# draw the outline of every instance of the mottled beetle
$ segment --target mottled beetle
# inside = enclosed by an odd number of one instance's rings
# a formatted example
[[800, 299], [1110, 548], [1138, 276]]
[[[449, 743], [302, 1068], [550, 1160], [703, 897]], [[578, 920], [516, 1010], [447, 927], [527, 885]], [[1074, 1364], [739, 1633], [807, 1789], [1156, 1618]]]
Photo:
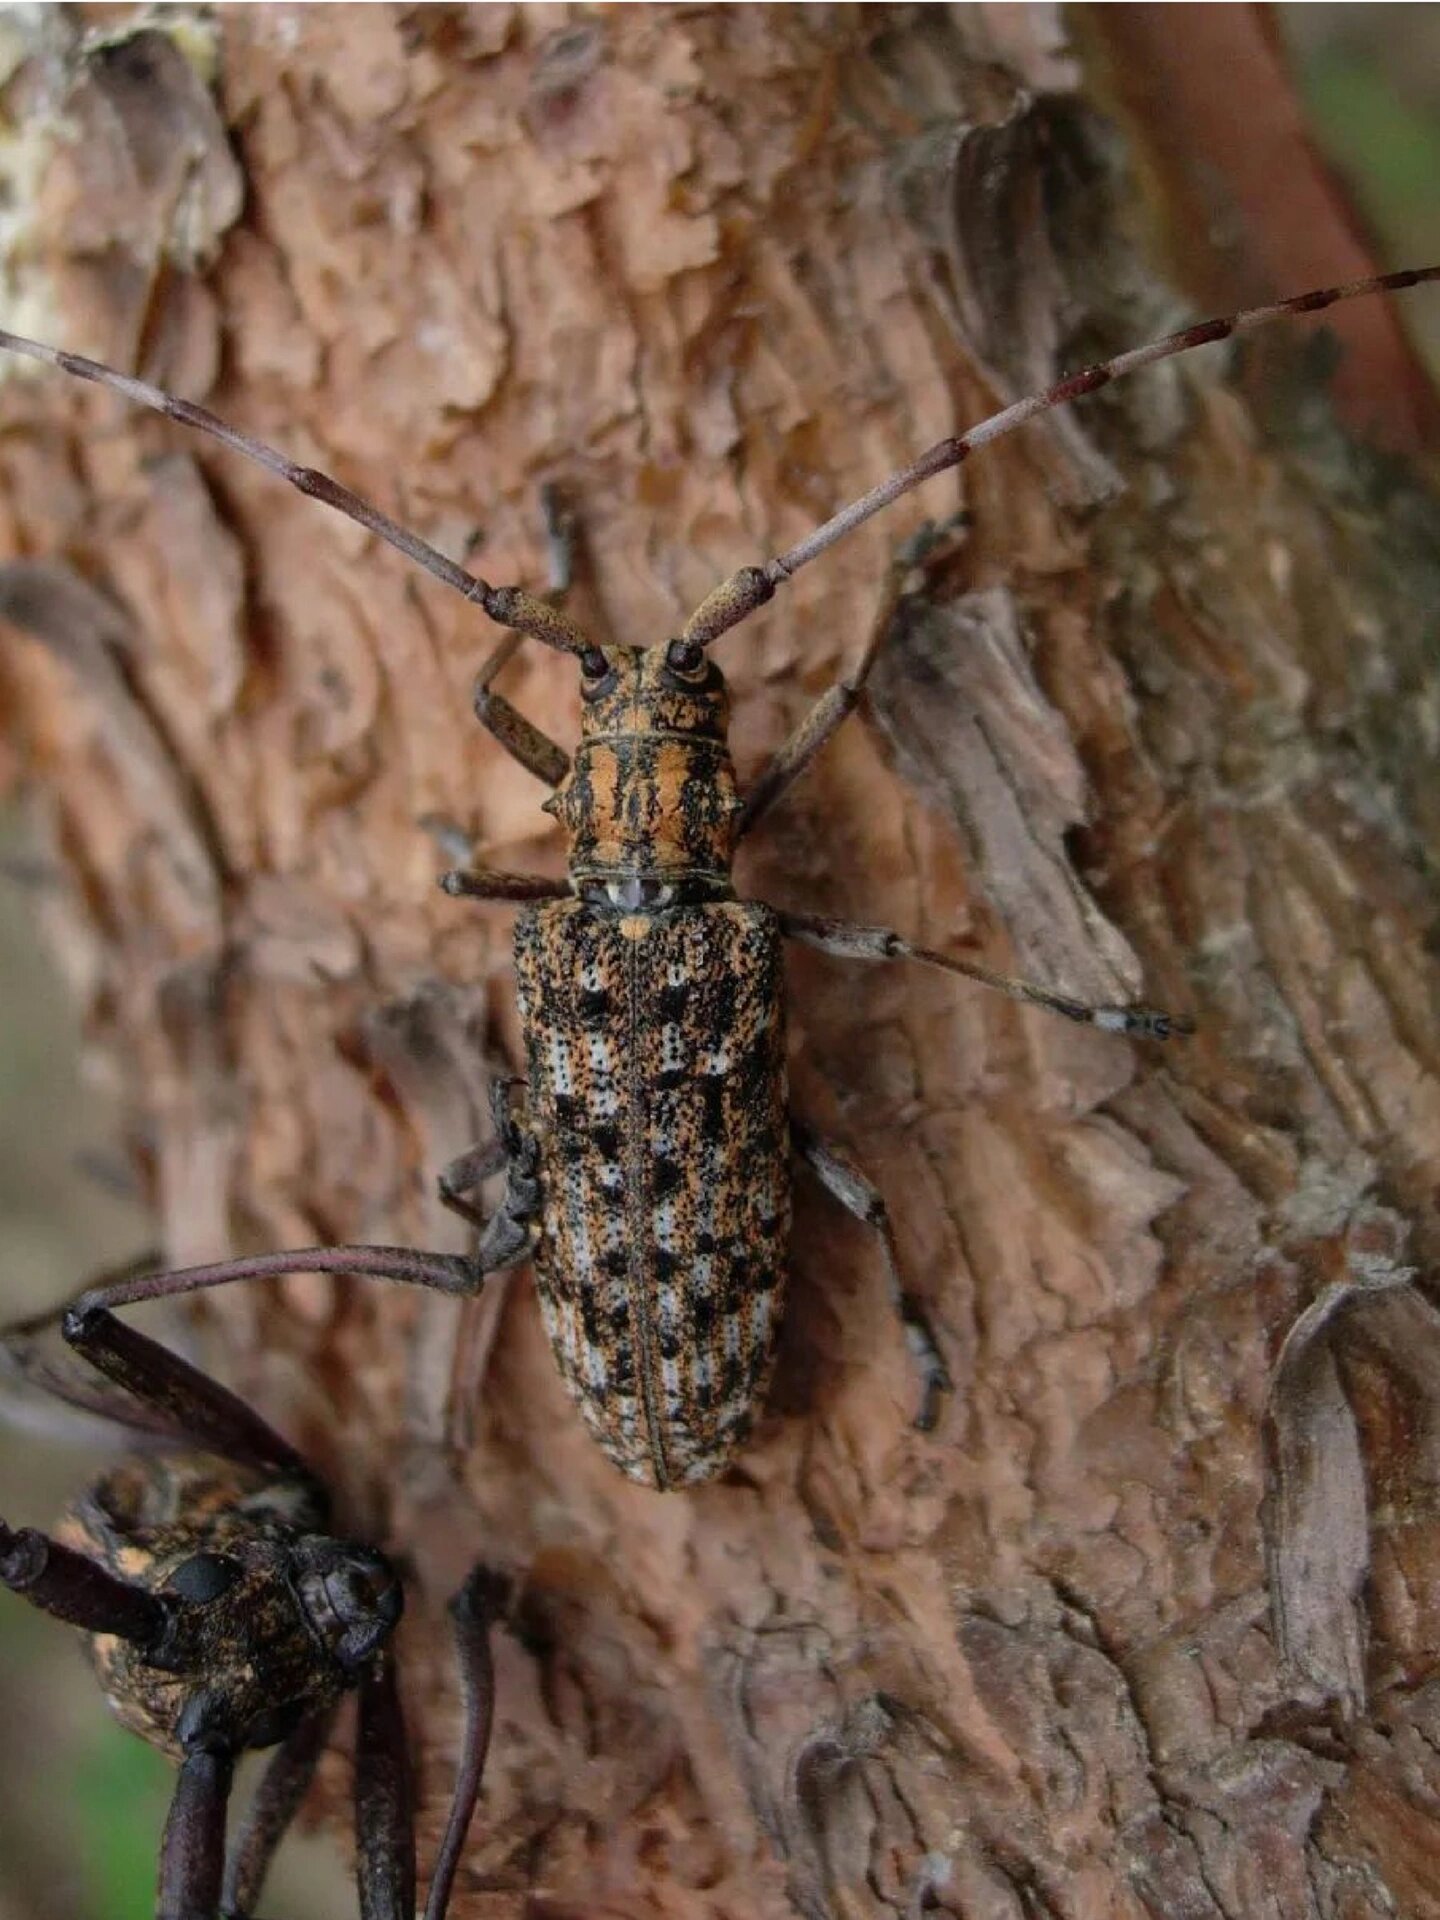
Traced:
[[[161, 1850], [156, 1920], [249, 1920], [275, 1850], [301, 1803], [344, 1693], [358, 1693], [355, 1782], [358, 1891], [364, 1920], [416, 1920], [414, 1809], [391, 1642], [404, 1603], [399, 1574], [376, 1549], [330, 1535], [326, 1491], [306, 1460], [231, 1392], [102, 1309], [66, 1323], [66, 1338], [104, 1380], [56, 1370], [44, 1357], [44, 1322], [13, 1329], [0, 1342], [14, 1371], [46, 1391], [146, 1436], [149, 1446], [106, 1471], [68, 1510], [53, 1535], [0, 1525], [0, 1581], [40, 1609], [85, 1630], [105, 1696], [122, 1723], [180, 1763]], [[488, 1624], [501, 1588], [477, 1567], [451, 1605], [466, 1705], [466, 1729], [451, 1811], [432, 1878], [425, 1920], [443, 1920], [482, 1776], [494, 1705]], [[234, 1766], [246, 1750], [278, 1746], [227, 1860], [226, 1815]]]
[[[1430, 267], [1349, 283], [1190, 327], [1075, 374], [936, 446], [766, 565], [741, 569], [707, 597], [674, 639], [649, 650], [595, 644], [555, 601], [480, 580], [323, 473], [300, 467], [197, 406], [85, 359], [0, 332], [1, 346], [102, 384], [216, 438], [368, 528], [512, 631], [479, 677], [475, 711], [508, 752], [554, 792], [546, 804], [569, 836], [568, 881], [488, 871], [453, 872], [443, 882], [454, 895], [521, 903], [514, 947], [528, 1074], [497, 1097], [494, 1139], [440, 1176], [445, 1203], [481, 1230], [473, 1259], [382, 1247], [332, 1247], [258, 1256], [147, 1278], [82, 1298], [71, 1314], [77, 1336], [98, 1309], [238, 1279], [301, 1270], [370, 1274], [473, 1295], [489, 1271], [533, 1259], [546, 1326], [564, 1381], [605, 1452], [628, 1475], [662, 1489], [709, 1478], [726, 1465], [742, 1438], [771, 1373], [787, 1258], [791, 1143], [842, 1205], [876, 1229], [895, 1298], [926, 1381], [918, 1424], [930, 1426], [949, 1378], [923, 1316], [901, 1286], [884, 1201], [856, 1170], [787, 1117], [780, 944], [786, 936], [850, 958], [914, 958], [1103, 1029], [1164, 1037], [1183, 1024], [1144, 1007], [1092, 1006], [911, 943], [892, 931], [821, 920], [734, 898], [732, 855], [856, 705], [885, 629], [878, 624], [855, 672], [824, 693], [742, 799], [727, 749], [727, 691], [707, 648], [766, 602], [798, 570], [891, 502], [1037, 415], [1174, 354], [1362, 294], [1400, 290], [1440, 276]], [[527, 635], [577, 659], [582, 677], [583, 733], [573, 760], [493, 690], [497, 674]], [[487, 1219], [473, 1197], [486, 1177], [504, 1171], [504, 1200]]]

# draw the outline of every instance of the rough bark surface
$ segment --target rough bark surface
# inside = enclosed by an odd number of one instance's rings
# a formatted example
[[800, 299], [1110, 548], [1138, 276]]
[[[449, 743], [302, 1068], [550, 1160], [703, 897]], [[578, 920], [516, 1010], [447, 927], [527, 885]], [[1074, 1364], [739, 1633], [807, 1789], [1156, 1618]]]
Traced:
[[[202, 1311], [217, 1362], [335, 1474], [354, 1520], [414, 1562], [407, 1701], [425, 1752], [424, 1865], [434, 1848], [458, 1717], [438, 1604], [477, 1553], [518, 1575], [489, 1784], [453, 1916], [489, 1915], [1344, 1917], [1440, 1914], [1436, 1517], [1440, 1317], [1408, 1273], [1434, 1254], [1440, 1079], [1433, 991], [1436, 513], [1407, 479], [1346, 442], [1327, 411], [1324, 354], [1297, 334], [1267, 345], [1264, 428], [1212, 354], [1159, 370], [1008, 442], [856, 535], [723, 646], [743, 779], [860, 648], [892, 551], [929, 516], [971, 516], [900, 607], [874, 694], [745, 856], [742, 887], [778, 903], [880, 923], [1096, 998], [1143, 997], [1197, 1017], [1200, 1037], [1159, 1051], [1047, 1019], [919, 971], [795, 955], [790, 994], [797, 1099], [880, 1183], [958, 1388], [934, 1435], [910, 1429], [917, 1390], [870, 1241], [801, 1184], [792, 1307], [771, 1411], [725, 1483], [666, 1497], [624, 1483], [588, 1442], [553, 1370], [525, 1279], [470, 1308], [311, 1279], [213, 1297]], [[781, 548], [955, 425], [1186, 315], [1159, 271], [1165, 197], [1142, 219], [1125, 150], [1048, 8], [241, 8], [80, 49], [74, 14], [44, 15], [8, 79], [14, 325], [148, 373], [343, 479], [497, 580], [543, 578], [537, 486], [558, 481], [585, 529], [580, 615], [629, 640], [662, 638], [727, 570]], [[131, 1099], [130, 1144], [176, 1262], [332, 1237], [458, 1244], [428, 1175], [482, 1132], [488, 1073], [517, 1055], [504, 918], [436, 894], [447, 832], [496, 865], [559, 867], [539, 788], [480, 735], [467, 687], [494, 638], [477, 612], [269, 476], [65, 381], [6, 374], [0, 461], [7, 749], [50, 845], [60, 950]], [[561, 740], [575, 728], [573, 671], [530, 651], [504, 689]]]

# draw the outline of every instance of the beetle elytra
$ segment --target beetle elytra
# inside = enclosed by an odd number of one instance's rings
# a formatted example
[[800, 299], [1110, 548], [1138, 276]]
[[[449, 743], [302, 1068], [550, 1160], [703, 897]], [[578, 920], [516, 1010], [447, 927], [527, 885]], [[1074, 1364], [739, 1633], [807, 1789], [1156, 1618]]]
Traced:
[[[568, 1388], [606, 1454], [629, 1476], [663, 1489], [711, 1478], [734, 1456], [765, 1389], [774, 1359], [787, 1256], [792, 1147], [844, 1206], [876, 1231], [895, 1301], [925, 1380], [918, 1425], [932, 1425], [949, 1374], [924, 1314], [902, 1287], [884, 1201], [857, 1169], [789, 1118], [784, 1068], [781, 944], [788, 937], [852, 959], [913, 958], [1102, 1029], [1162, 1038], [1188, 1024], [1144, 1007], [1093, 1006], [912, 943], [888, 929], [848, 925], [737, 900], [730, 881], [733, 850], [779, 800], [859, 701], [885, 629], [878, 625], [855, 670], [821, 696], [743, 798], [729, 756], [725, 683], [707, 650], [846, 534], [895, 500], [1033, 418], [1149, 364], [1282, 318], [1440, 278], [1434, 266], [1327, 288], [1184, 329], [1072, 375], [936, 446], [765, 565], [742, 568], [708, 595], [675, 637], [656, 647], [598, 646], [552, 598], [483, 581], [324, 474], [297, 465], [194, 404], [83, 358], [0, 332], [0, 346], [101, 384], [219, 440], [366, 527], [511, 631], [478, 679], [476, 714], [507, 751], [547, 787], [570, 846], [567, 881], [478, 869], [445, 876], [451, 894], [521, 903], [514, 948], [527, 1056], [526, 1078], [498, 1091], [494, 1138], [441, 1175], [445, 1202], [480, 1230], [473, 1258], [382, 1247], [328, 1247], [262, 1255], [146, 1277], [82, 1297], [70, 1314], [72, 1332], [97, 1310], [250, 1277], [298, 1271], [368, 1274], [473, 1295], [487, 1272], [532, 1259], [550, 1340]], [[526, 636], [577, 659], [584, 701], [581, 739], [572, 759], [494, 690], [497, 674]], [[474, 1197], [485, 1178], [505, 1174], [502, 1203], [486, 1216]]]

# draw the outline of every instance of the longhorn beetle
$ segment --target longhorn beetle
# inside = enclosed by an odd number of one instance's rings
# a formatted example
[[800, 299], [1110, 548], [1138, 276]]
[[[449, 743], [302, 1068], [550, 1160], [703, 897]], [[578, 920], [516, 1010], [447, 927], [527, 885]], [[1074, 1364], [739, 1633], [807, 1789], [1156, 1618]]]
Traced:
[[[850, 925], [735, 898], [731, 857], [857, 704], [885, 629], [877, 625], [856, 669], [821, 696], [742, 799], [728, 752], [726, 687], [709, 647], [771, 599], [785, 582], [873, 514], [1029, 420], [1149, 364], [1289, 315], [1315, 314], [1340, 300], [1440, 279], [1435, 266], [1360, 280], [1198, 324], [1085, 369], [940, 442], [779, 556], [736, 572], [707, 596], [674, 638], [649, 649], [595, 644], [556, 601], [480, 579], [323, 473], [299, 466], [196, 405], [90, 360], [0, 331], [0, 346], [105, 386], [211, 436], [366, 527], [511, 631], [478, 677], [475, 712], [508, 753], [553, 791], [545, 804], [569, 836], [567, 881], [483, 869], [448, 873], [441, 882], [452, 895], [521, 903], [513, 944], [528, 1075], [497, 1090], [494, 1138], [441, 1173], [444, 1202], [480, 1230], [473, 1258], [384, 1247], [332, 1247], [254, 1256], [143, 1278], [80, 1297], [67, 1323], [77, 1337], [101, 1308], [294, 1270], [376, 1275], [470, 1296], [489, 1272], [532, 1259], [548, 1335], [566, 1385], [603, 1450], [627, 1475], [662, 1489], [704, 1480], [722, 1469], [740, 1444], [772, 1370], [787, 1258], [791, 1145], [843, 1206], [875, 1230], [895, 1301], [925, 1381], [917, 1425], [932, 1426], [949, 1375], [922, 1313], [902, 1287], [884, 1200], [855, 1167], [787, 1116], [780, 943], [787, 937], [855, 960], [914, 959], [1104, 1030], [1163, 1038], [1189, 1025], [1146, 1007], [1094, 1006], [910, 942], [890, 929]], [[494, 690], [495, 677], [526, 636], [577, 659], [583, 700], [581, 738], [573, 759]], [[504, 1171], [504, 1198], [488, 1218], [475, 1201], [482, 1181]]]
[[[102, 1379], [61, 1374], [43, 1356], [44, 1321], [13, 1328], [0, 1341], [18, 1375], [75, 1406], [117, 1421], [167, 1450], [140, 1452], [109, 1469], [65, 1514], [54, 1536], [0, 1524], [0, 1581], [40, 1609], [85, 1630], [103, 1690], [120, 1722], [181, 1763], [161, 1850], [156, 1920], [250, 1920], [273, 1854], [300, 1805], [345, 1692], [359, 1692], [355, 1793], [358, 1889], [365, 1920], [416, 1920], [414, 1811], [391, 1641], [404, 1601], [398, 1573], [375, 1549], [329, 1535], [328, 1495], [308, 1462], [235, 1395], [102, 1308], [65, 1320], [65, 1338]], [[477, 1567], [451, 1602], [467, 1721], [452, 1806], [431, 1882], [425, 1920], [443, 1920], [480, 1785], [494, 1708], [488, 1623], [502, 1592], [495, 1578]], [[225, 1849], [226, 1813], [235, 1762], [249, 1749], [278, 1746], [228, 1860]]]

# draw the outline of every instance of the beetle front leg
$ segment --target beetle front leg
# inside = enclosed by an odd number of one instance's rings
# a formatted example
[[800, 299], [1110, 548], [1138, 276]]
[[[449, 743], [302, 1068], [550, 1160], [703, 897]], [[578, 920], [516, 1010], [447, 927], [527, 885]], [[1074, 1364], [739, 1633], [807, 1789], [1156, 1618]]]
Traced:
[[[355, 1755], [355, 1820], [361, 1920], [415, 1920], [416, 1855], [413, 1775], [393, 1657], [387, 1650], [361, 1680]], [[424, 1920], [444, 1920], [479, 1792], [493, 1723], [494, 1677], [489, 1637], [491, 1624], [509, 1590], [504, 1579], [477, 1565], [449, 1603], [465, 1708], [461, 1755], [445, 1831], [436, 1860]]]
[[302, 1721], [270, 1759], [246, 1814], [245, 1822], [226, 1863], [221, 1903], [223, 1920], [250, 1920], [274, 1855], [306, 1795], [338, 1711], [338, 1703]]
[[551, 789], [560, 786], [571, 764], [565, 750], [522, 715], [508, 699], [493, 690], [492, 683], [520, 647], [526, 634], [513, 631], [500, 643], [477, 677], [474, 692], [474, 710], [477, 718], [512, 758]]
[[906, 1344], [920, 1372], [922, 1383], [921, 1405], [913, 1423], [918, 1430], [928, 1432], [936, 1426], [942, 1398], [953, 1391], [953, 1383], [923, 1306], [903, 1286], [894, 1236], [886, 1204], [878, 1189], [844, 1156], [823, 1142], [803, 1123], [791, 1117], [793, 1147], [829, 1193], [853, 1217], [872, 1229], [880, 1241], [891, 1300], [904, 1332]]
[[156, 1920], [216, 1920], [222, 1888], [226, 1816], [235, 1763], [229, 1752], [198, 1749], [188, 1753], [183, 1761], [165, 1827], [161, 1853]]
[[785, 936], [839, 957], [868, 961], [911, 959], [975, 982], [1011, 998], [1108, 1031], [1161, 1039], [1194, 1033], [1192, 1020], [1140, 1005], [1094, 1004], [1080, 1001], [1019, 978], [1002, 975], [976, 963], [914, 944], [890, 929], [852, 923], [776, 909]]
[[461, 1752], [449, 1816], [435, 1863], [425, 1913], [425, 1920], [445, 1920], [455, 1877], [463, 1853], [483, 1777], [493, 1724], [495, 1681], [489, 1629], [509, 1594], [508, 1581], [478, 1565], [451, 1599], [450, 1609], [465, 1712]]
[[375, 1661], [361, 1680], [355, 1751], [355, 1810], [356, 1864], [361, 1920], [412, 1920], [415, 1913], [416, 1873], [413, 1777], [397, 1683], [394, 1658], [388, 1650]]

